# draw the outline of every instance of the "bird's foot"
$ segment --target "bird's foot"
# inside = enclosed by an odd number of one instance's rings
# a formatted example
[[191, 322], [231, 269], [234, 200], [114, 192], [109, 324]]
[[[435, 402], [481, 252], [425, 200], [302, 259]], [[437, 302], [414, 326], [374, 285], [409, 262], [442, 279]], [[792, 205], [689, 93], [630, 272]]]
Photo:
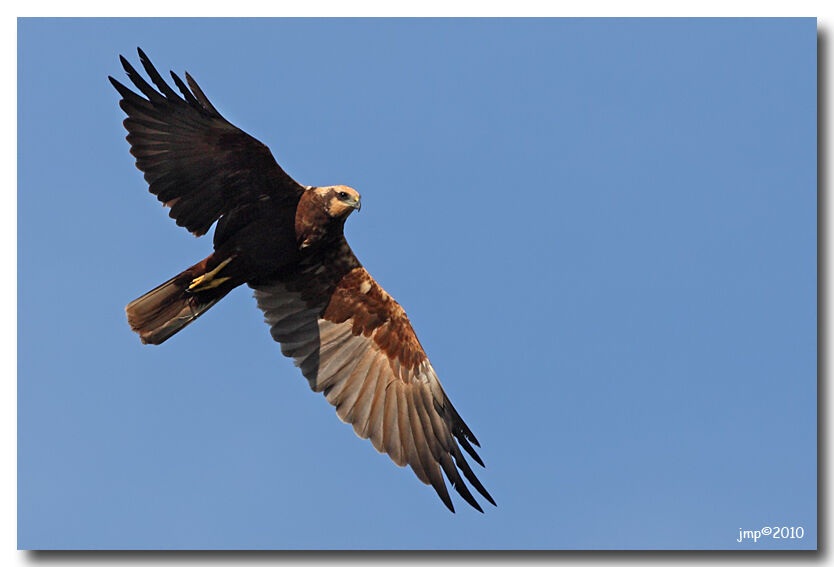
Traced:
[[192, 280], [187, 289], [190, 292], [202, 291], [214, 288], [229, 280], [229, 277], [224, 277], [216, 278], [217, 275], [233, 258], [228, 258], [223, 261], [214, 269], [207, 273], [197, 277]]

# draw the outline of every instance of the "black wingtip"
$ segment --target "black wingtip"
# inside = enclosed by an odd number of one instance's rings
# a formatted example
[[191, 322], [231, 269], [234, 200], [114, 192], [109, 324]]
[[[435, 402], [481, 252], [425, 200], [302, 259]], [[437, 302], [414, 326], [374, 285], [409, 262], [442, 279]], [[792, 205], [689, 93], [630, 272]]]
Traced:
[[464, 435], [460, 435], [458, 438], [459, 443], [466, 451], [480, 466], [485, 468], [485, 464], [481, 458], [469, 442], [468, 437]]
[[225, 120], [209, 100], [192, 76], [186, 71], [185, 74], [186, 79], [191, 91], [196, 99], [206, 112], [213, 115], [218, 118]]
[[485, 491], [487, 493], [481, 492], [482, 496], [491, 504], [496, 507], [497, 507], [497, 503], [495, 501], [489, 493]]
[[467, 490], [463, 491], [458, 491], [458, 492], [468, 504], [478, 511], [484, 514], [484, 511], [478, 502], [471, 493]]
[[498, 506], [493, 498], [485, 488], [476, 486], [476, 488], [481, 495], [491, 504], [496, 507]]
[[478, 502], [471, 493], [472, 492], [458, 492], [464, 499], [467, 503], [479, 512], [484, 513], [484, 511]]
[[108, 75], [108, 78], [113, 87], [118, 91], [124, 99], [131, 91], [120, 82], [111, 76]]
[[140, 62], [145, 66], [150, 62], [149, 58], [141, 48], [137, 47], [137, 50]]
[[180, 91], [186, 102], [196, 108], [201, 109], [199, 102], [188, 89], [186, 85], [174, 71], [170, 71], [170, 74], [176, 86]]
[[122, 65], [129, 77], [138, 75], [135, 69], [127, 59], [122, 55], [120, 55], [120, 61]]
[[446, 499], [442, 499], [442, 500], [444, 504], [451, 513], [456, 514], [455, 509], [451, 501], [447, 501]]

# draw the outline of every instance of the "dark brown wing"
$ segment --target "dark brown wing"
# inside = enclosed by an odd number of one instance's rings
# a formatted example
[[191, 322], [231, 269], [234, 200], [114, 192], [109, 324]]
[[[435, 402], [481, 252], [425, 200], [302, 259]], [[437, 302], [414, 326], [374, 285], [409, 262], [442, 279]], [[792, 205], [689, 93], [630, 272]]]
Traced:
[[327, 256], [305, 261], [299, 270], [274, 283], [255, 287], [255, 296], [276, 341], [280, 341], [283, 354], [293, 358], [314, 391], [323, 392], [328, 402], [335, 406], [340, 419], [352, 424], [357, 436], [370, 439], [376, 450], [387, 453], [398, 466], [409, 464], [422, 483], [431, 484], [448, 508], [455, 511], [443, 480], [443, 473], [462, 497], [479, 511], [483, 511], [461, 478], [461, 473], [480, 494], [494, 505], [494, 501], [475, 475], [464, 457], [461, 447], [479, 464], [484, 465], [472, 446], [479, 444], [447, 397], [402, 308], [384, 291], [358, 262], [343, 239], [341, 245], [329, 250]]
[[285, 197], [289, 194], [300, 196], [305, 190], [281, 169], [266, 146], [225, 120], [208, 100], [194, 80], [186, 73], [189, 89], [177, 75], [171, 72], [174, 82], [182, 94], [182, 98], [164, 81], [140, 48], [140, 59], [156, 90], [122, 56], [121, 61], [130, 79], [144, 98], [109, 76], [110, 81], [122, 96], [120, 106], [128, 116], [124, 123], [137, 167], [142, 171], [152, 193], [166, 206], [171, 208], [169, 216], [197, 236], [203, 235], [220, 216], [237, 207], [256, 202], [263, 197]]

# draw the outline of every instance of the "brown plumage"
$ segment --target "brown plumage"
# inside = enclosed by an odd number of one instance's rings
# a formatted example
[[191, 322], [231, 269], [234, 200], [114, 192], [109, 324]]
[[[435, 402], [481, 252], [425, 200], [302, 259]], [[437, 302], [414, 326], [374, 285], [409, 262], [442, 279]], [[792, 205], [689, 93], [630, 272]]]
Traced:
[[463, 451], [484, 466], [473, 446], [479, 444], [448, 399], [403, 309], [377, 283], [362, 266], [343, 237], [345, 219], [361, 205], [359, 193], [347, 186], [307, 187], [298, 184], [279, 167], [268, 148], [224, 119], [187, 73], [185, 82], [171, 72], [181, 97], [161, 77], [140, 49], [141, 62], [155, 89], [124, 59], [120, 58], [128, 76], [144, 98], [110, 77], [122, 98], [119, 104], [128, 117], [124, 122], [137, 167], [143, 171], [150, 190], [166, 206], [175, 222], [200, 237], [216, 222], [213, 254], [127, 305], [128, 322], [144, 343], [161, 344], [201, 315], [234, 288], [245, 283], [255, 290], [255, 298], [284, 354], [294, 360], [314, 391], [322, 392], [342, 420], [352, 424], [355, 432], [400, 466], [409, 465], [421, 481], [432, 486], [448, 508], [454, 510], [443, 476], [470, 505], [482, 511], [463, 478], [492, 504], [496, 504], [467, 463]]

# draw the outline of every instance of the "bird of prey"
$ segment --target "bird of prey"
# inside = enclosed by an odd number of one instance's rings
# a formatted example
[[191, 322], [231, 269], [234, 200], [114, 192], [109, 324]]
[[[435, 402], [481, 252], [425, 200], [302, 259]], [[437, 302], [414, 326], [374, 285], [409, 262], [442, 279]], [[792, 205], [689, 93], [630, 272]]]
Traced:
[[155, 197], [170, 209], [169, 216], [197, 237], [206, 234], [216, 221], [211, 255], [126, 305], [128, 323], [145, 344], [160, 344], [187, 326], [237, 286], [249, 285], [283, 354], [294, 359], [313, 391], [322, 392], [342, 420], [352, 425], [357, 436], [370, 439], [377, 451], [387, 453], [398, 466], [409, 465], [421, 482], [432, 486], [448, 509], [455, 512], [443, 475], [466, 502], [483, 512], [463, 478], [494, 506], [495, 502], [473, 472], [462, 451], [484, 466], [474, 447], [480, 445], [447, 396], [403, 309], [363, 268], [346, 241], [342, 230], [349, 215], [360, 208], [360, 193], [343, 185], [317, 187], [300, 185], [281, 169], [266, 146], [230, 123], [215, 108], [188, 72], [184, 80], [170, 72], [179, 95], [160, 75], [140, 48], [139, 58], [154, 87], [123, 57], [119, 57], [128, 77], [141, 95], [109, 76], [119, 94], [130, 151]]

